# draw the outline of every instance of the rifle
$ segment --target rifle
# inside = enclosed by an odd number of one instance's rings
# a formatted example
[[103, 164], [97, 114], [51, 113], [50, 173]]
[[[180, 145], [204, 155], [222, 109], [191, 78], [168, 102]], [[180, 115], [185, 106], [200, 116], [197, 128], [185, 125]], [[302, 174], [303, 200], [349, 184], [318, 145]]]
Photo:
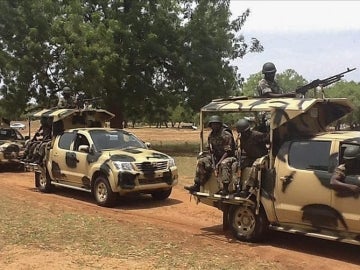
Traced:
[[303, 97], [308, 91], [309, 90], [315, 88], [319, 86], [321, 87], [321, 89], [340, 80], [340, 79], [345, 76], [343, 75], [349, 72], [354, 71], [356, 68], [351, 69], [347, 68], [347, 70], [343, 72], [329, 77], [321, 80], [322, 79], [317, 79], [307, 84], [296, 89], [295, 91], [297, 94], [301, 94]]
[[216, 160], [215, 158], [213, 149], [212, 144], [209, 145], [211, 157], [212, 162], [212, 166], [214, 170], [214, 173], [217, 178], [218, 175], [218, 171], [216, 167]]
[[83, 109], [88, 106], [93, 104], [95, 101], [103, 99], [101, 97], [89, 98], [85, 98], [82, 96], [78, 96], [76, 100], [76, 107], [79, 109]]

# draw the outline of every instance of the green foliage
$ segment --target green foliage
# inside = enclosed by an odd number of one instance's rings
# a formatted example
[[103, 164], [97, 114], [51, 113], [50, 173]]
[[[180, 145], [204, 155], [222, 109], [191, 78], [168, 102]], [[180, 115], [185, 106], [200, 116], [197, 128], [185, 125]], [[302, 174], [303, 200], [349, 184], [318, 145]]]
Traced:
[[262, 52], [262, 47], [258, 40], [252, 38], [251, 45], [246, 44], [243, 36], [238, 34], [250, 13], [248, 9], [241, 17], [230, 22], [229, 0], [207, 0], [203, 1], [187, 0], [161, 0], [157, 1], [125, 0], [94, 0], [54, 1], [48, 0], [36, 1], [5, 0], [0, 2], [0, 69], [2, 108], [9, 115], [17, 118], [25, 109], [31, 100], [41, 107], [55, 106], [58, 93], [65, 85], [70, 86], [75, 94], [82, 92], [88, 97], [101, 96], [107, 109], [115, 113], [117, 117], [113, 124], [120, 127], [123, 119], [148, 118], [149, 122], [169, 118], [167, 108], [175, 108], [180, 102], [196, 111], [213, 98], [231, 95], [238, 89], [241, 82], [235, 67], [230, 65], [230, 60], [244, 56], [247, 52]]
[[236, 68], [230, 65], [229, 60], [244, 56], [247, 52], [257, 52], [263, 49], [256, 39], [254, 38], [250, 47], [246, 44], [242, 35], [236, 35], [242, 27], [250, 13], [249, 9], [241, 16], [229, 24], [230, 13], [229, 10], [229, 1], [199, 1], [198, 4], [191, 13], [191, 19], [185, 26], [185, 36], [184, 40], [185, 48], [184, 59], [183, 63], [185, 74], [185, 84], [187, 88], [188, 100], [189, 104], [193, 110], [198, 111], [205, 104], [215, 98], [225, 97], [235, 95], [241, 83], [241, 79], [236, 73]]
[[243, 88], [242, 95], [247, 96], [255, 96], [256, 91], [258, 84], [258, 83], [262, 78], [262, 74], [263, 73], [259, 72], [255, 74], [251, 74], [244, 84], [243, 83]]
[[194, 122], [193, 119], [194, 112], [193, 111], [191, 108], [188, 108], [181, 105], [177, 105], [174, 109], [169, 109], [171, 123], [178, 123], [178, 125], [179, 127], [181, 122], [190, 123]]
[[283, 72], [276, 75], [276, 79], [281, 89], [286, 93], [294, 91], [295, 89], [308, 83], [305, 79], [294, 70], [292, 69], [288, 69]]
[[360, 83], [357, 83], [353, 81], [349, 82], [344, 81], [340, 81], [324, 89], [325, 95], [326, 97], [341, 98], [347, 98], [353, 103], [355, 107], [353, 112], [345, 117], [346, 118], [341, 121], [344, 123], [350, 124], [356, 122], [356, 123], [360, 123]]

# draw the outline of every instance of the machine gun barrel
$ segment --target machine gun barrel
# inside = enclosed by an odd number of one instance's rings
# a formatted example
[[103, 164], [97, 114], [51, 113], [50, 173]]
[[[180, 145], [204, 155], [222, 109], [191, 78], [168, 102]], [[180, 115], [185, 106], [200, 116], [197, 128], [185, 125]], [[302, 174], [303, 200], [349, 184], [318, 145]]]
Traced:
[[298, 94], [304, 95], [306, 94], [308, 90], [315, 88], [319, 86], [321, 87], [325, 87], [338, 81], [343, 77], [344, 77], [344, 74], [356, 70], [356, 68], [351, 68], [353, 69], [347, 68], [347, 70], [338, 74], [337, 74], [321, 80], [322, 79], [317, 79], [307, 84], [296, 89], [295, 92]]

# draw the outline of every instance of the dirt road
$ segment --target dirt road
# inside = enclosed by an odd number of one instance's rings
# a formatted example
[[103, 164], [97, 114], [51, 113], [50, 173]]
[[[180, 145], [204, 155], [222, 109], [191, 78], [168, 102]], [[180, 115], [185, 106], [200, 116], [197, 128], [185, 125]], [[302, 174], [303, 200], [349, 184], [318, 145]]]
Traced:
[[[247, 260], [252, 260], [256, 263], [260, 259], [276, 265], [275, 269], [360, 269], [360, 247], [299, 236], [273, 232], [264, 243], [252, 244], [242, 243], [234, 240], [229, 233], [223, 233], [221, 222], [222, 216], [220, 211], [202, 204], [198, 204], [185, 192], [181, 183], [174, 189], [170, 199], [165, 202], [155, 202], [149, 197], [142, 197], [124, 201], [114, 208], [102, 208], [97, 206], [89, 194], [75, 191], [59, 190], [51, 194], [43, 194], [34, 189], [32, 172], [23, 173], [1, 172], [0, 177], [0, 196], [6, 196], [17, 200], [24, 201], [50, 212], [55, 205], [65, 211], [69, 210], [81, 213], [91, 213], [115, 220], [126, 220], [131, 223], [138, 224], [149, 224], [173, 232], [168, 235], [178, 242], [179, 250], [185, 249], [194, 252], [207, 246], [212, 246], [215, 250], [226, 250], [229, 258], [242, 256]], [[0, 248], [0, 269], [76, 269], [76, 265], [71, 265], [74, 256], [80, 255], [48, 251], [51, 260], [45, 260], [43, 255], [40, 259], [37, 250], [19, 247], [10, 247], [6, 246]], [[118, 263], [108, 259], [98, 258], [96, 262], [100, 264], [104, 259], [110, 268]], [[122, 264], [126, 269], [145, 269], [141, 265], [136, 267], [132, 264]], [[7, 233], [1, 230], [1, 234]], [[264, 269], [273, 269], [268, 267]]]

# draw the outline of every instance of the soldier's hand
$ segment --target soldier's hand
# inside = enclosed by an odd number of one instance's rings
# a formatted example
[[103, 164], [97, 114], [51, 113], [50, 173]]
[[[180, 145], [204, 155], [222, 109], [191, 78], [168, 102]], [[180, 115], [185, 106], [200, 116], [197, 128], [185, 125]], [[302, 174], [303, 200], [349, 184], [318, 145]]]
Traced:
[[351, 185], [350, 188], [352, 192], [356, 193], [360, 193], [360, 187], [356, 185]]

